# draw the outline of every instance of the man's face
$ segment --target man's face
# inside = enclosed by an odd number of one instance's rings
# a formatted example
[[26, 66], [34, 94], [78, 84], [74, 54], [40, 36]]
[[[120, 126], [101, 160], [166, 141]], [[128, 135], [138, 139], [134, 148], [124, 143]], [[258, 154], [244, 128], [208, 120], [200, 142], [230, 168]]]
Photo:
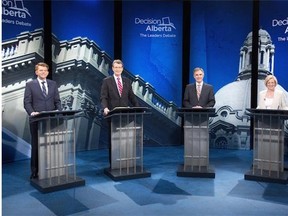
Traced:
[[200, 70], [198, 70], [194, 72], [194, 78], [197, 83], [201, 83], [203, 81], [204, 75], [204, 73]]
[[122, 64], [114, 63], [112, 67], [113, 73], [114, 71], [115, 76], [120, 76], [122, 73], [123, 69], [123, 65]]
[[40, 80], [45, 80], [49, 73], [48, 69], [47, 68], [47, 67], [42, 66], [38, 66], [38, 68], [35, 72], [35, 73], [38, 77]]

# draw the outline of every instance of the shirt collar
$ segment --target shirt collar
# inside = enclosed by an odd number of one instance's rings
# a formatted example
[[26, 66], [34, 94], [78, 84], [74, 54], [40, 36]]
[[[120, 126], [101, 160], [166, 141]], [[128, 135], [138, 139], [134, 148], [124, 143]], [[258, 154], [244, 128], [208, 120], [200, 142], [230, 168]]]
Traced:
[[46, 79], [44, 80], [40, 80], [38, 77], [37, 79], [39, 83], [42, 83], [44, 81], [46, 85], [47, 81]]
[[117, 78], [121, 78], [120, 79], [121, 82], [122, 80], [121, 76], [117, 77], [118, 76], [113, 75], [115, 80], [117, 80]]

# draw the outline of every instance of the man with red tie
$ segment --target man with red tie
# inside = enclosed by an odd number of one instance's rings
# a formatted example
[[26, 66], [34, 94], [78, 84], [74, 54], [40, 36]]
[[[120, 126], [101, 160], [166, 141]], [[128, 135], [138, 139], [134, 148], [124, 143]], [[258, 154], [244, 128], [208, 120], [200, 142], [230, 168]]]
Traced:
[[[121, 60], [117, 59], [112, 62], [112, 69], [114, 73], [113, 75], [108, 77], [104, 79], [101, 87], [101, 91], [100, 95], [101, 105], [103, 109], [103, 114], [104, 116], [108, 115], [109, 111], [114, 109], [116, 107], [126, 107], [130, 106], [134, 107], [138, 107], [139, 105], [138, 101], [133, 91], [131, 82], [128, 78], [121, 76], [123, 69], [123, 64]], [[109, 161], [111, 167], [111, 143], [109, 143]], [[110, 128], [112, 123], [108, 122]], [[110, 134], [111, 127], [109, 131]], [[111, 137], [111, 133], [109, 136]]]
[[103, 110], [103, 114], [106, 115], [108, 114], [110, 110], [114, 109], [116, 107], [126, 107], [131, 106], [135, 107], [139, 106], [138, 100], [137, 99], [132, 89], [131, 81], [127, 78], [122, 76], [121, 75], [123, 71], [123, 65], [122, 61], [117, 59], [113, 61], [112, 65], [112, 69], [114, 73], [113, 75], [108, 77], [104, 79], [102, 84], [100, 96], [101, 103]]

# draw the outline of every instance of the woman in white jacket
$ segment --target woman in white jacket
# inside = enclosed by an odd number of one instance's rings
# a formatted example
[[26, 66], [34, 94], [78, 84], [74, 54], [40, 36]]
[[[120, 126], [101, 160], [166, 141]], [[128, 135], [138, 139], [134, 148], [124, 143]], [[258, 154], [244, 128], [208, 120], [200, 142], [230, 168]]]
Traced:
[[265, 79], [264, 82], [267, 89], [260, 92], [259, 95], [258, 104], [257, 109], [275, 109], [286, 110], [288, 109], [284, 92], [275, 88], [277, 85], [278, 84], [277, 79], [276, 77], [272, 75], [268, 75]]

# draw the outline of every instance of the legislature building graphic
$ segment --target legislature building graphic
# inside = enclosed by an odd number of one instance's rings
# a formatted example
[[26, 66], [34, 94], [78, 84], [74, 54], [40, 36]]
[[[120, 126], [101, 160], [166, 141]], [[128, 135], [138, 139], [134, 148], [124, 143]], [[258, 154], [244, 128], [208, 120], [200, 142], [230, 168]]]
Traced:
[[[82, 110], [77, 119], [76, 134], [76, 150], [85, 150], [107, 148], [108, 144], [108, 125], [101, 112], [100, 101], [100, 91], [102, 80], [109, 75], [112, 59], [95, 42], [83, 37], [78, 37], [71, 40], [58, 41], [57, 36], [53, 36], [52, 52], [53, 56], [53, 64], [50, 71], [58, 85], [63, 108], [67, 110]], [[5, 152], [3, 161], [30, 157], [30, 144], [29, 119], [23, 107], [23, 99], [26, 82], [35, 77], [34, 66], [39, 62], [43, 61], [44, 52], [43, 47], [43, 29], [38, 29], [31, 32], [22, 32], [16, 37], [2, 42], [2, 128], [3, 140], [2, 147]], [[250, 118], [245, 112], [246, 108], [250, 108], [252, 33], [249, 33], [240, 49], [239, 70], [236, 80], [224, 86], [215, 94], [216, 102], [215, 108], [217, 116], [210, 119], [210, 147], [215, 148], [238, 149], [250, 149]], [[141, 106], [151, 108], [151, 115], [146, 116], [144, 122], [144, 145], [149, 146], [179, 145], [182, 141], [181, 124], [181, 118], [177, 113], [178, 107], [172, 102], [166, 100], [158, 94], [152, 85], [139, 76], [134, 75], [125, 69], [122, 74], [132, 80], [132, 86]], [[268, 74], [274, 74], [274, 57], [275, 47], [268, 32], [260, 28], [259, 36], [258, 92], [265, 89], [264, 80]], [[287, 96], [288, 93], [278, 84], [277, 88], [283, 90]]]
[[[65, 110], [83, 110], [77, 119], [76, 140], [77, 150], [88, 150], [93, 149], [106, 148], [108, 144], [108, 126], [106, 121], [102, 116], [100, 104], [100, 90], [103, 79], [109, 75], [109, 71], [111, 67], [112, 60], [95, 42], [83, 37], [78, 37], [71, 40], [59, 41], [54, 35], [52, 48], [53, 60], [53, 64], [49, 71], [53, 74], [53, 78], [59, 86], [59, 91], [62, 104]], [[29, 157], [30, 151], [30, 135], [29, 130], [28, 117], [23, 107], [23, 99], [26, 82], [35, 77], [34, 67], [38, 62], [42, 62], [44, 53], [43, 47], [43, 29], [38, 29], [31, 32], [24, 32], [20, 34], [15, 38], [2, 42], [2, 76], [3, 80], [2, 87], [2, 121], [4, 137], [3, 142], [3, 149], [8, 150], [15, 149], [19, 157]], [[138, 98], [140, 105], [151, 108], [152, 115], [147, 115], [144, 130], [144, 144], [153, 146], [172, 145], [178, 144], [181, 139], [181, 119], [177, 114], [177, 106], [172, 102], [166, 100], [157, 93], [152, 85], [147, 82], [137, 75], [134, 75], [124, 69], [123, 75], [129, 78], [132, 82], [133, 90]]]
[[[216, 148], [239, 149], [250, 149], [250, 117], [245, 112], [246, 108], [250, 108], [251, 92], [250, 93], [251, 85], [252, 49], [252, 31], [247, 36], [240, 50], [239, 69], [238, 75], [235, 81], [224, 86], [216, 92], [215, 96], [216, 102], [215, 106], [217, 115], [210, 123], [210, 146]], [[265, 89], [264, 80], [266, 76], [270, 74], [274, 75], [274, 59], [275, 47], [269, 34], [265, 29], [259, 29], [259, 44], [258, 77], [258, 92], [259, 92]], [[288, 95], [286, 91], [278, 84], [276, 88], [277, 88], [285, 92], [286, 100]]]

